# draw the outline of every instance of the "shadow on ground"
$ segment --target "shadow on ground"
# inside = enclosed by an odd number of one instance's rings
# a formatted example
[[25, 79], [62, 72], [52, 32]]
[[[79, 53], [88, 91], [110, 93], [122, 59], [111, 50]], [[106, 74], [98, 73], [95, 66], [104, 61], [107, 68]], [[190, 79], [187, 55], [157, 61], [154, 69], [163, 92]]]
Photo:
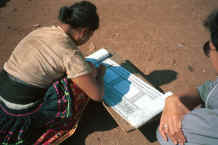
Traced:
[[7, 2], [9, 2], [9, 0], [0, 0], [0, 8], [6, 6]]
[[124, 67], [129, 70], [129, 71], [137, 76], [138, 76], [144, 79], [149, 82], [152, 86], [159, 90], [159, 91], [164, 92], [160, 87], [161, 86], [169, 83], [177, 79], [177, 77], [178, 73], [172, 70], [156, 70], [152, 72], [149, 74], [145, 74], [138, 69], [135, 65], [130, 62], [130, 61], [127, 60], [121, 64]]
[[160, 114], [157, 116], [151, 121], [147, 123], [141, 127], [139, 129], [144, 136], [146, 137], [149, 142], [153, 142], [157, 141], [156, 135], [156, 131], [159, 125], [160, 119], [161, 114]]
[[92, 101], [91, 100], [86, 108], [84, 113], [80, 121], [78, 128], [74, 134], [73, 136], [72, 136], [62, 143], [62, 145], [85, 145], [85, 141], [87, 136], [96, 131], [101, 131], [110, 130], [117, 127], [117, 124], [106, 110], [101, 103], [97, 103]]

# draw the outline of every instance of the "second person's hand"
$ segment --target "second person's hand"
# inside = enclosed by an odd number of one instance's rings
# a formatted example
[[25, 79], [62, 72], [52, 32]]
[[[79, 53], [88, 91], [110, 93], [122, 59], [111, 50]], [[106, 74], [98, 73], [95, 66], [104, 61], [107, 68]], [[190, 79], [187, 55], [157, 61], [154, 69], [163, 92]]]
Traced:
[[173, 96], [169, 96], [166, 100], [165, 105], [161, 118], [160, 124], [159, 131], [164, 140], [167, 141], [168, 139], [168, 137], [172, 140], [175, 145], [179, 144], [182, 145], [186, 142], [186, 138], [184, 136], [182, 129], [182, 121], [184, 117], [189, 111], [187, 107], [181, 102], [178, 96], [172, 95]]

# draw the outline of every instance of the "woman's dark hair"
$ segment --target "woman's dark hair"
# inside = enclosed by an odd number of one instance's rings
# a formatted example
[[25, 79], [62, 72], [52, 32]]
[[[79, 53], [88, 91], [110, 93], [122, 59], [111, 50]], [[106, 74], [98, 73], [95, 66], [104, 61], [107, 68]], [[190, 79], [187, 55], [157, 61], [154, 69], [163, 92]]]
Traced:
[[85, 27], [92, 31], [96, 30], [99, 26], [99, 17], [96, 11], [97, 11], [97, 9], [95, 5], [90, 2], [86, 1], [80, 1], [82, 2], [78, 2], [69, 7], [65, 6], [65, 7], [60, 8], [59, 15], [58, 17], [61, 22], [67, 24], [71, 25], [72, 28], [83, 28]]
[[209, 14], [209, 15], [204, 21], [204, 23], [203, 23], [205, 27], [209, 30], [211, 39], [211, 41], [216, 48], [217, 52], [218, 50], [218, 9], [217, 9], [213, 11]]

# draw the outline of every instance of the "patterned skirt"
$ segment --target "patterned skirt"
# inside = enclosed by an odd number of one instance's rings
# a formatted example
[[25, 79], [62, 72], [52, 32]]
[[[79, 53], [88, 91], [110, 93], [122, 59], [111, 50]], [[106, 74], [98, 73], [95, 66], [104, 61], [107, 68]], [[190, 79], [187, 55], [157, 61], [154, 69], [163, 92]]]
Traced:
[[23, 145], [27, 144], [42, 145], [59, 144], [74, 133], [76, 129], [78, 122], [83, 111], [89, 100], [86, 94], [72, 82], [65, 78], [61, 80], [54, 82], [53, 85], [49, 88], [44, 97], [42, 103], [40, 103], [34, 107], [28, 109], [22, 110], [12, 110], [6, 107], [4, 103], [0, 102], [0, 144], [5, 145]]

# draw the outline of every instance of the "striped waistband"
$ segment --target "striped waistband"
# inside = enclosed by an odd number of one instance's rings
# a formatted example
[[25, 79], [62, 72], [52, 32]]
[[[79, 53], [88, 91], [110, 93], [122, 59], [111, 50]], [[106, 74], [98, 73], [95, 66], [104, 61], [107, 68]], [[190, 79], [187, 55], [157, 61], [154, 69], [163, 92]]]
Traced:
[[0, 102], [1, 100], [3, 104], [4, 102], [4, 105], [8, 107], [9, 109], [18, 110], [22, 110], [31, 108], [38, 104], [42, 102], [41, 100], [38, 100], [34, 102], [26, 104], [17, 104], [10, 102], [6, 100], [1, 96], [0, 97]]
[[[31, 115], [39, 111], [40, 111], [41, 107], [42, 107], [43, 103], [33, 104], [35, 105], [29, 106], [25, 106], [21, 108], [17, 108], [17, 105], [19, 106], [23, 106], [23, 105], [16, 104], [16, 106], [13, 106], [14, 104], [11, 106], [11, 104], [8, 106], [1, 100], [0, 101], [0, 110], [7, 114], [7, 115], [17, 117], [23, 117]], [[25, 107], [27, 108], [24, 108]], [[21, 110], [18, 110], [19, 109]]]

